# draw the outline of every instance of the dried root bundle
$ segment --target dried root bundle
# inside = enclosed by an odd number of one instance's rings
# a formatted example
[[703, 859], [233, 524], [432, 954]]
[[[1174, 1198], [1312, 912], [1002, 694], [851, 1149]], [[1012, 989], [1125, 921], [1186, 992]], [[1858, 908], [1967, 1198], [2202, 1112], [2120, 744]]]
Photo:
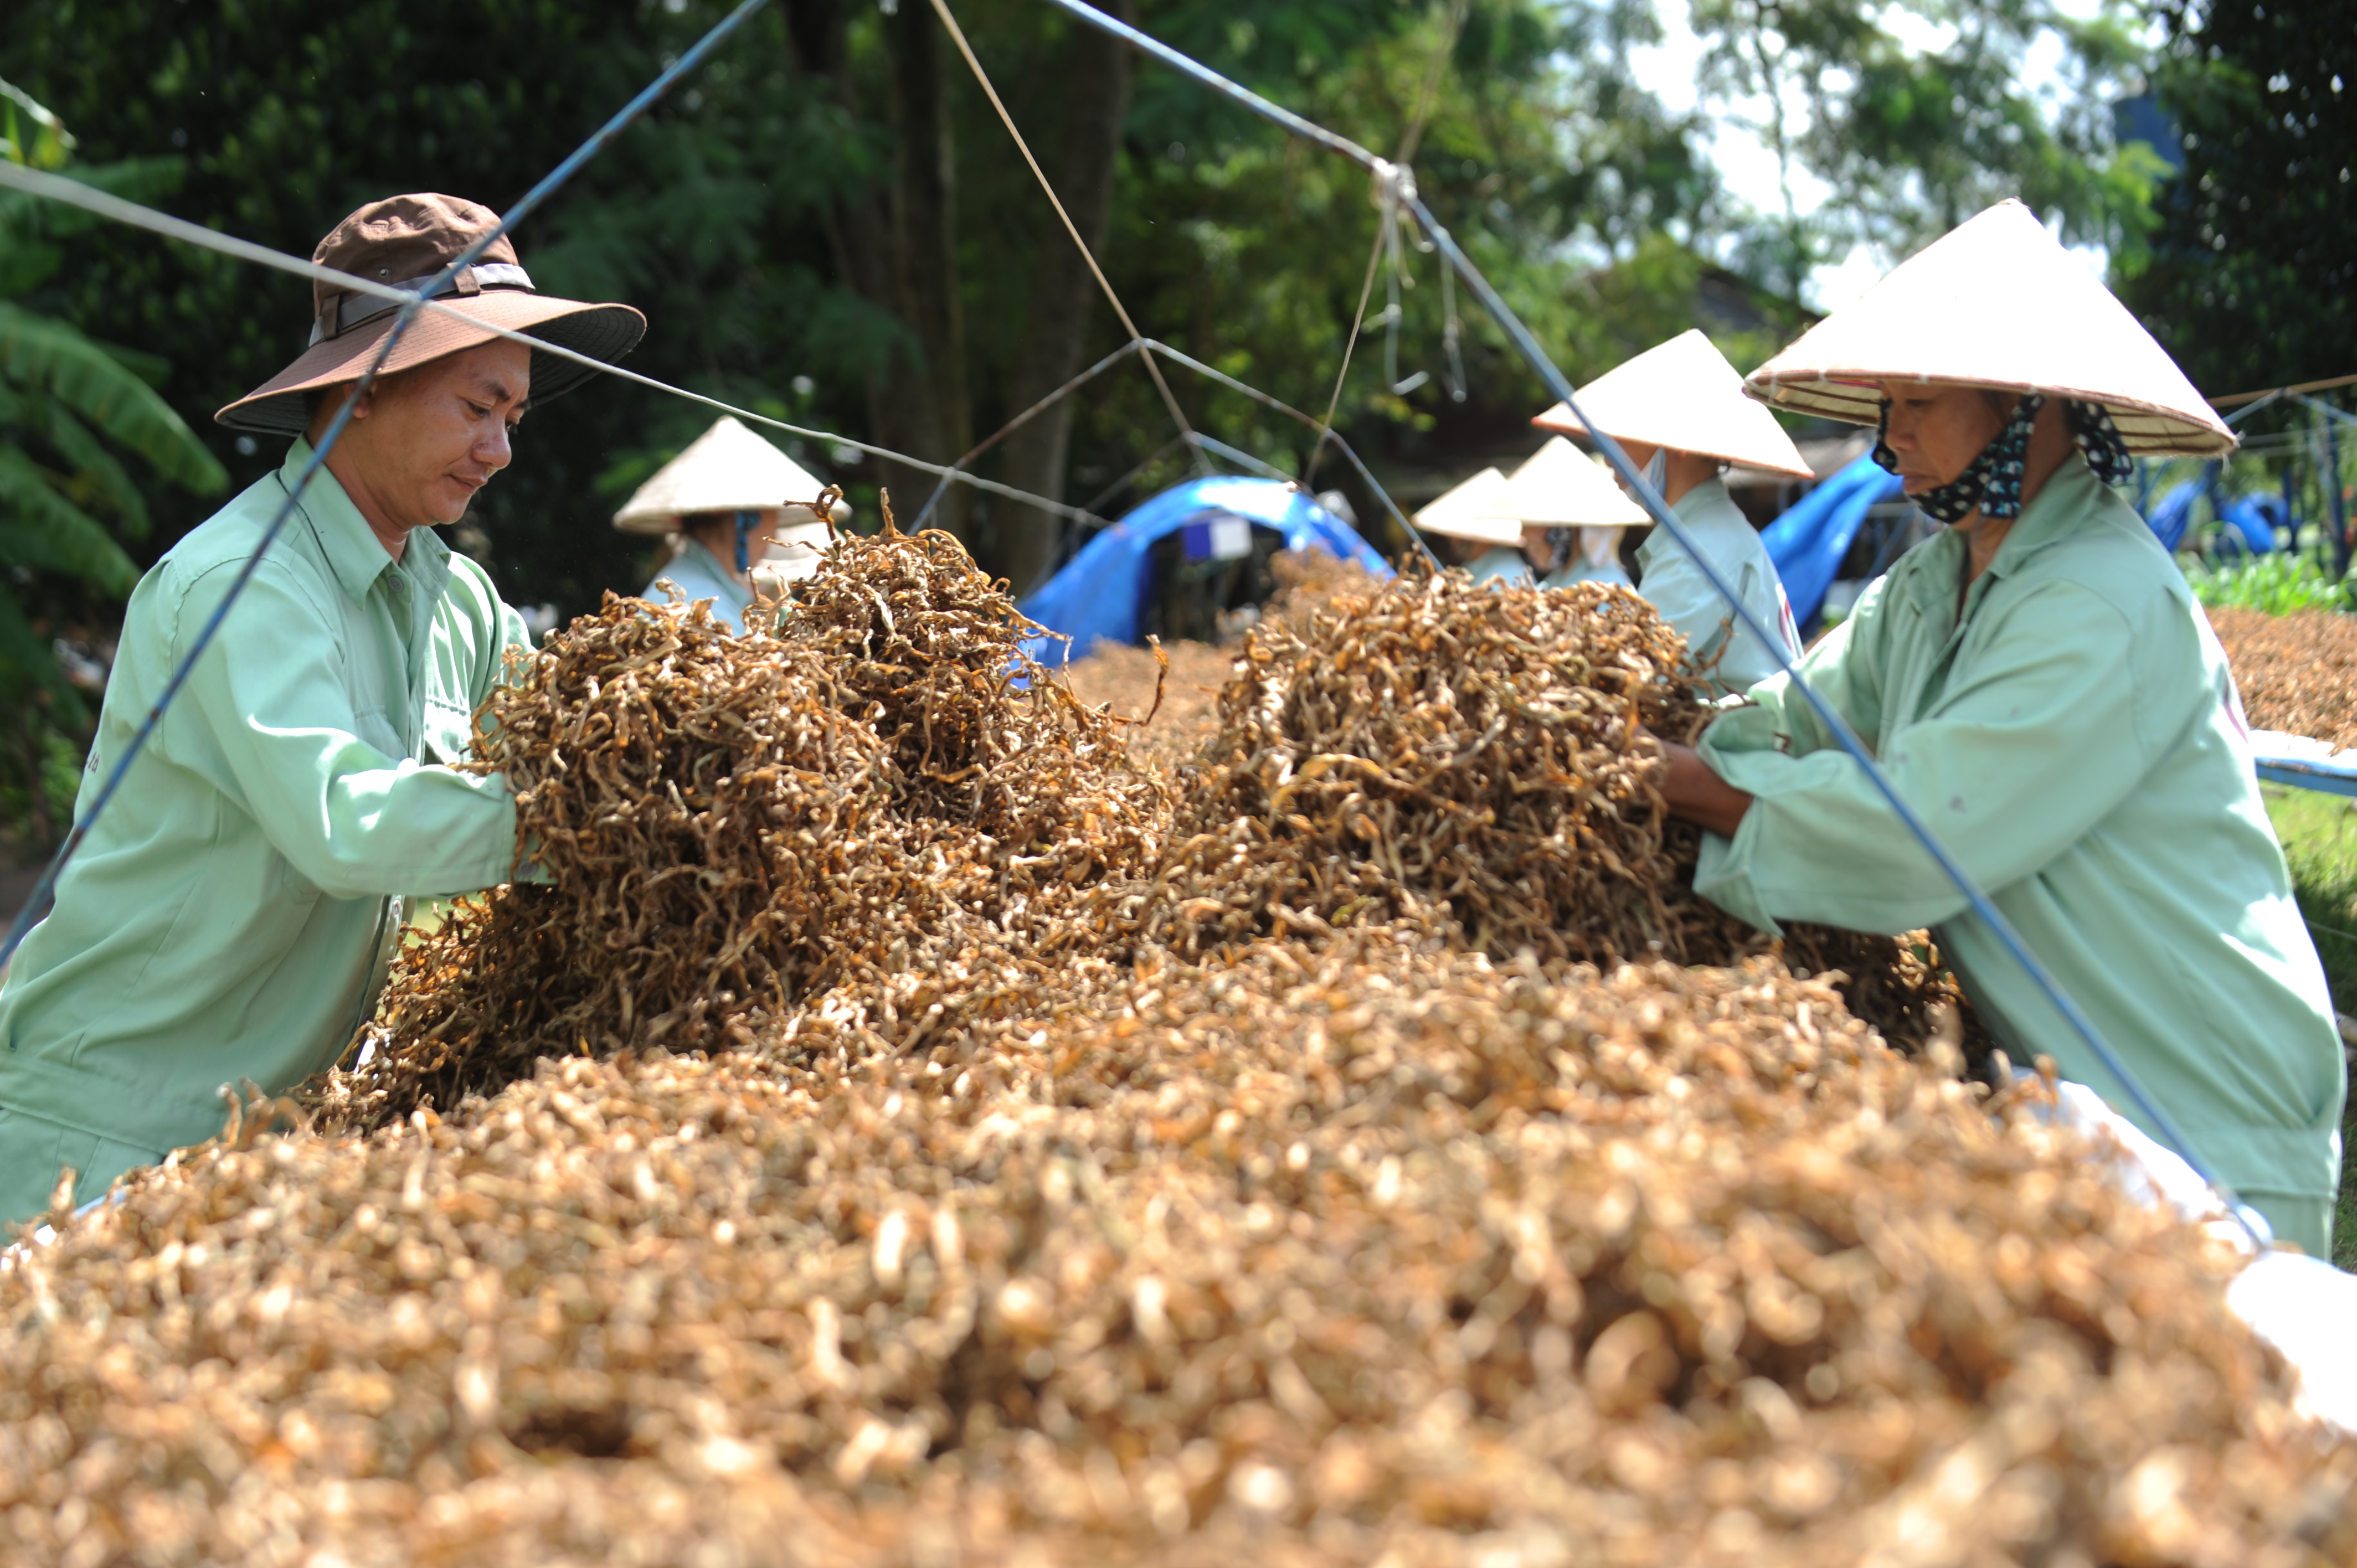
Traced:
[[1740, 926], [1683, 890], [1674, 833], [1656, 785], [1662, 761], [1653, 736], [1689, 740], [1708, 716], [1682, 679], [1683, 643], [1638, 597], [1599, 586], [1496, 592], [1451, 575], [1391, 585], [1365, 597], [1340, 597], [1305, 627], [1278, 622], [1254, 630], [1221, 705], [1222, 726], [1182, 806], [1168, 879], [1189, 895], [1157, 911], [1154, 931], [1188, 949], [1291, 927], [1401, 922], [1429, 929], [1453, 924], [1472, 946], [1503, 957], [1526, 949], [1546, 961], [1663, 957], [1680, 962], [1724, 959], [1744, 945]]
[[485, 707], [473, 767], [504, 773], [516, 786], [520, 837], [548, 880], [461, 902], [439, 929], [403, 950], [367, 1040], [367, 1064], [324, 1091], [338, 1121], [364, 1124], [517, 1077], [539, 1056], [745, 1044], [805, 1003], [856, 1020], [900, 1046], [970, 993], [990, 993], [1048, 953], [1114, 941], [1122, 915], [1103, 889], [1154, 862], [1168, 813], [1159, 784], [1129, 767], [1117, 720], [1085, 707], [1020, 653], [1027, 624], [947, 534], [845, 540], [767, 627], [735, 635], [699, 607], [655, 607], [619, 597], [557, 635]]
[[1211, 968], [1157, 963], [927, 1056], [878, 1058], [851, 1075], [748, 1055], [544, 1062], [531, 1080], [359, 1140], [296, 1136], [202, 1150], [23, 1259], [0, 1298], [0, 1555], [12, 1563], [2357, 1563], [2357, 1448], [2327, 1448], [2290, 1413], [2282, 1369], [2222, 1309], [2223, 1255], [2166, 1214], [2123, 1197], [2084, 1145], [1987, 1108], [1984, 1091], [1881, 1047], [1826, 988], [1775, 968], [1570, 970], [1559, 984], [1376, 932], [1309, 951], [1264, 942]]

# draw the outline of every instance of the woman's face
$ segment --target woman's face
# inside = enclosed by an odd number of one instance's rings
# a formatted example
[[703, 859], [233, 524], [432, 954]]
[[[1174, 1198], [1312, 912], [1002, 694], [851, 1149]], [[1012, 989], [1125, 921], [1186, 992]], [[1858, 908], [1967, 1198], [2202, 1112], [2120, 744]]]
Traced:
[[1910, 381], [1885, 381], [1882, 389], [1892, 403], [1885, 439], [1898, 460], [1898, 471], [1907, 494], [1918, 496], [1955, 481], [2003, 427], [2006, 415], [1994, 406], [1990, 395], [1980, 388]]
[[1544, 525], [1524, 524], [1522, 532], [1522, 548], [1525, 557], [1539, 575], [1544, 575], [1554, 571], [1561, 563], [1556, 560], [1555, 545], [1549, 537], [1550, 530]]

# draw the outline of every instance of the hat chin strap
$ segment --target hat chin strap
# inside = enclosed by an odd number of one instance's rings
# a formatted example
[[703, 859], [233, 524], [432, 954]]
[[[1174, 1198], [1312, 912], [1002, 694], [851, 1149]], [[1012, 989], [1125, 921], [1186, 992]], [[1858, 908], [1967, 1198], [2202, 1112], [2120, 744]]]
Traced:
[[[456, 274], [429, 293], [424, 292], [431, 278], [395, 281], [390, 285], [435, 299], [453, 295], [473, 296], [486, 288], [507, 288], [532, 292], [535, 288], [528, 274], [520, 264], [510, 263], [479, 263]], [[314, 321], [308, 344], [312, 346], [402, 307], [400, 304], [374, 295], [346, 294], [320, 311]]]

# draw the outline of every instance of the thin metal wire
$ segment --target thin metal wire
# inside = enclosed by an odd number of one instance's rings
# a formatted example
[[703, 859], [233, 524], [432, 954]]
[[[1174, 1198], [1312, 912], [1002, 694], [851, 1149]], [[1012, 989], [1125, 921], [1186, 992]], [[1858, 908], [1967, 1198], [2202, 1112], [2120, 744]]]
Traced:
[[1107, 521], [1086, 509], [1077, 508], [838, 433], [795, 424], [612, 364], [515, 329], [494, 327], [438, 300], [417, 301], [414, 292], [325, 266], [185, 221], [66, 179], [0, 162], [0, 187], [10, 187], [65, 203], [152, 232], [285, 273], [328, 282], [354, 292], [404, 304], [417, 304], [422, 312], [443, 314], [500, 338], [522, 344], [538, 352], [797, 436], [823, 441], [1013, 499], [1078, 520], [1101, 524]]
[[[1026, 424], [1143, 346], [1143, 339], [1133, 338], [1028, 406], [960, 456], [950, 466], [952, 472], [963, 472], [974, 460]], [[951, 481], [949, 474], [942, 475], [911, 525], [911, 531], [921, 529]]]
[[[931, 5], [1049, 200], [1129, 338], [1135, 341], [1142, 336], [1040, 166], [944, 0], [931, 0]], [[1182, 435], [1192, 435], [1191, 426], [1156, 363], [1149, 358], [1144, 361], [1168, 413]], [[1198, 450], [1197, 462], [1209, 471]]]
[[[1767, 648], [1839, 746], [1855, 759], [1894, 813], [2084, 1045], [2175, 1152], [2212, 1188], [2257, 1245], [2267, 1240], [2265, 1221], [2244, 1205], [2113, 1048], [1898, 789], [1840, 713], [1804, 679], [1777, 634], [1752, 611], [1614, 438], [1587, 420], [1567, 378], [1419, 197], [1404, 193], [1405, 204], [1527, 363], [1588, 435], [1627, 489], [1690, 557], [1742, 624]], [[1274, 103], [1130, 25], [1096, 10], [1082, 0], [1045, 1], [1117, 38], [1305, 138], [1382, 174], [1384, 164], [1375, 154]]]
[[1316, 430], [1341, 452], [1436, 572], [1445, 569], [1421, 533], [1413, 525], [1347, 441], [1328, 425], [1265, 392], [1167, 345], [1149, 339], [1145, 345], [1152, 353], [1163, 356]]
[[119, 791], [124, 780], [281, 532], [384, 366], [429, 296], [477, 260], [485, 249], [523, 219], [684, 74], [693, 69], [768, 0], [746, 0], [603, 124], [592, 136], [535, 185], [490, 230], [472, 242], [420, 289], [398, 291], [405, 299], [370, 363], [334, 415], [263, 536], [174, 669], [161, 693], [108, 773], [87, 811], [81, 814], [17, 913], [0, 949], [0, 970], [5, 969], [32, 929], [47, 915], [59, 876]]

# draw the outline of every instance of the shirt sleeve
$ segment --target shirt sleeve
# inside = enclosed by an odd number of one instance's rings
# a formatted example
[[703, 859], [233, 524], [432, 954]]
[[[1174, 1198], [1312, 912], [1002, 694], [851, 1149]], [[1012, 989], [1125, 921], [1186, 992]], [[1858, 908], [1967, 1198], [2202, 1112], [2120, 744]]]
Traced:
[[[291, 575], [267, 562], [255, 573], [167, 715], [163, 735], [171, 760], [198, 772], [253, 818], [271, 845], [305, 878], [331, 897], [453, 896], [508, 881], [514, 854], [516, 811], [507, 781], [390, 757], [366, 743], [339, 667], [342, 656], [327, 616]], [[171, 638], [176, 659], [224, 598], [237, 569], [231, 564], [198, 576], [182, 597]]]
[[[1695, 664], [1706, 663], [1741, 628], [1723, 596], [1709, 584], [1693, 556], [1674, 540], [1663, 535], [1657, 541], [1649, 540], [1638, 592], [1684, 639]], [[1748, 603], [1752, 602], [1756, 580], [1748, 562], [1737, 568], [1735, 586]]]
[[[2038, 872], [2084, 834], [2136, 787], [2150, 763], [2135, 714], [2132, 627], [2115, 606], [2079, 585], [2053, 581], [2013, 602], [1972, 658], [1970, 672], [1894, 738], [1878, 760], [1899, 794], [1981, 889], [1996, 892]], [[1695, 888], [1725, 909], [1767, 930], [1787, 918], [1890, 934], [1940, 922], [1961, 912], [1966, 900], [1857, 762], [1777, 677], [1752, 693], [1762, 703], [1717, 721], [1703, 739], [1702, 756], [1725, 779], [1755, 798], [1732, 841], [1707, 834]], [[1887, 647], [1885, 616], [1855, 617], [1812, 653], [1803, 668], [1864, 737], [1880, 734], [1878, 672]]]

